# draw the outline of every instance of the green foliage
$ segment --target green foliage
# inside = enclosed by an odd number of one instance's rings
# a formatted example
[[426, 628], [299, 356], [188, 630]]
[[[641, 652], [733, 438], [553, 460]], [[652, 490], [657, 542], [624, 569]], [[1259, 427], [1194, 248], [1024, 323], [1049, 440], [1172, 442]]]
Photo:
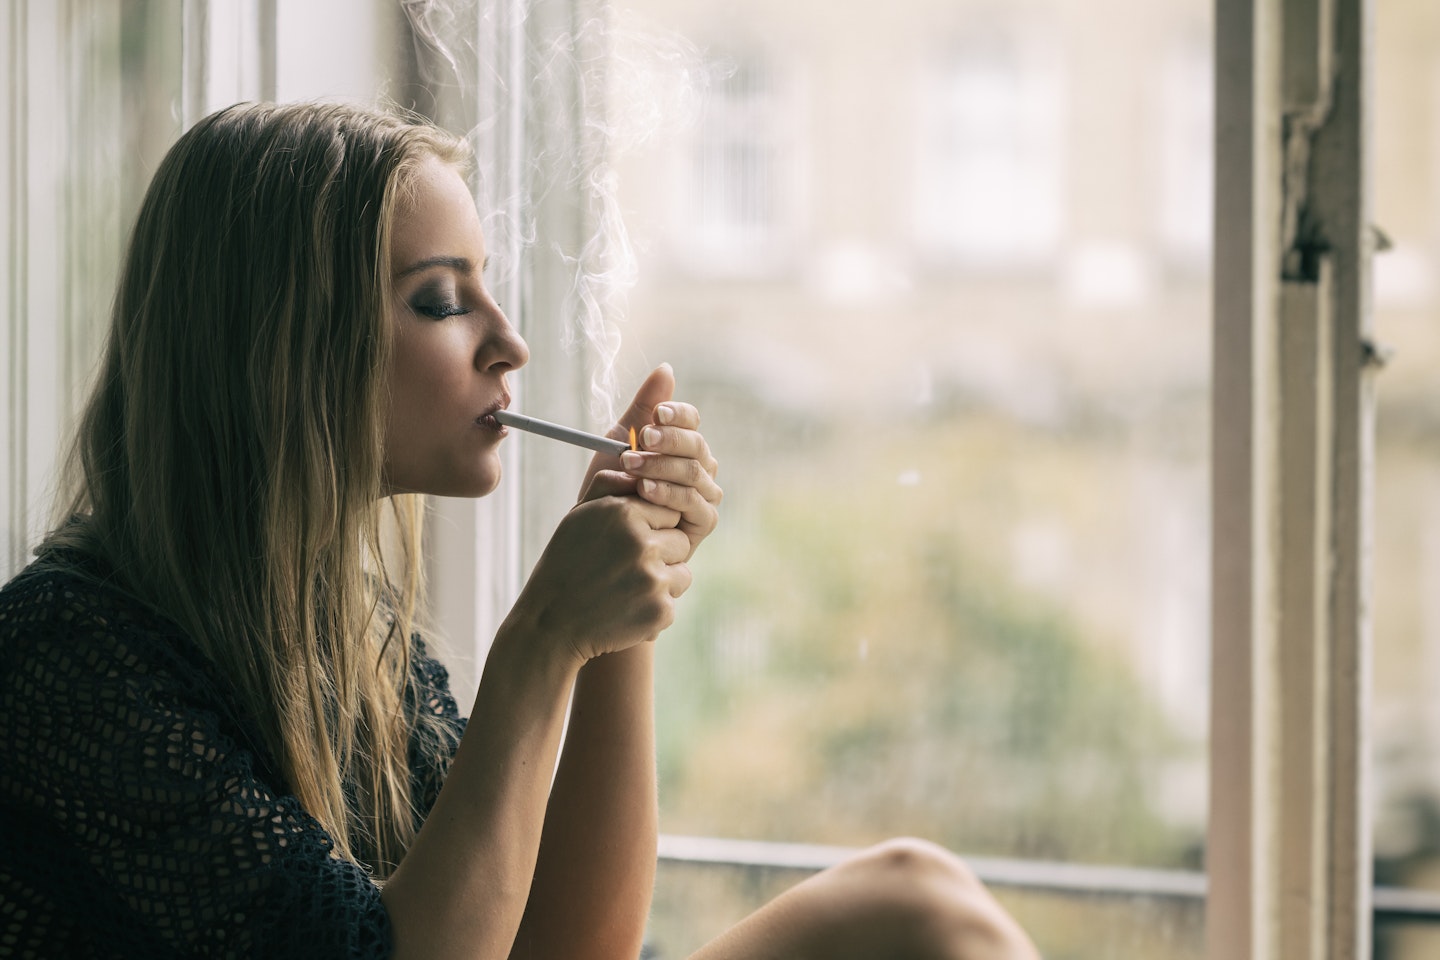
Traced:
[[998, 435], [974, 424], [947, 430], [919, 485], [896, 487], [892, 456], [880, 451], [859, 470], [843, 462], [828, 475], [847, 478], [821, 487], [806, 478], [768, 479], [754, 498], [728, 491], [726, 529], [696, 559], [696, 585], [685, 601], [682, 620], [661, 642], [658, 694], [663, 826], [668, 831], [856, 845], [894, 834], [922, 834], [966, 853], [1175, 865], [1194, 838], [1178, 836], [1150, 807], [1155, 772], [1184, 751], [1124, 662], [1055, 601], [1014, 583], [994, 554], [997, 501], [1014, 496], [1013, 486], [962, 465], [979, 462]]

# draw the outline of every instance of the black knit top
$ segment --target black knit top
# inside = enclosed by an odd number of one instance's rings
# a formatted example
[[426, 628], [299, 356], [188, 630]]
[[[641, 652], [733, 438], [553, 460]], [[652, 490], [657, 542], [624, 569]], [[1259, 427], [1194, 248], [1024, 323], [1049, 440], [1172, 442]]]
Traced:
[[[209, 665], [175, 625], [97, 576], [85, 576], [38, 561], [0, 590], [0, 958], [58, 957], [159, 958], [181, 957], [364, 958], [388, 956], [391, 927], [368, 869], [332, 854], [333, 841], [297, 801]], [[445, 670], [419, 647], [409, 693], [429, 712], [444, 719], [442, 754], [449, 758], [463, 730]], [[433, 803], [447, 768], [416, 768], [431, 751], [412, 743], [412, 771], [422, 812]]]

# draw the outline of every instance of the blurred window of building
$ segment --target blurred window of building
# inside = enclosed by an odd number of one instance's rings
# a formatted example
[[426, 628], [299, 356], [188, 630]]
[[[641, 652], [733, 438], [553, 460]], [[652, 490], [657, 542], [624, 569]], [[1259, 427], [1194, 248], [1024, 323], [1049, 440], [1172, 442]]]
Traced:
[[1015, 28], [976, 29], [948, 47], [925, 67], [921, 84], [921, 143], [914, 199], [916, 239], [930, 257], [982, 266], [1035, 263], [1055, 255], [1064, 228], [1064, 130], [1065, 110], [1062, 58], [1046, 34]]
[[1157, 100], [1160, 147], [1158, 230], [1164, 253], [1178, 266], [1201, 270], [1209, 260], [1213, 229], [1214, 167], [1214, 66], [1208, 36], [1197, 30], [1187, 30], [1180, 40], [1173, 41], [1164, 56]]
[[775, 272], [793, 252], [792, 245], [798, 213], [795, 186], [798, 149], [793, 75], [756, 47], [714, 56], [704, 70], [713, 78], [697, 124], [681, 139], [689, 142], [678, 155], [678, 198], [672, 230], [676, 240], [675, 257], [690, 274], [713, 276], [746, 276]]

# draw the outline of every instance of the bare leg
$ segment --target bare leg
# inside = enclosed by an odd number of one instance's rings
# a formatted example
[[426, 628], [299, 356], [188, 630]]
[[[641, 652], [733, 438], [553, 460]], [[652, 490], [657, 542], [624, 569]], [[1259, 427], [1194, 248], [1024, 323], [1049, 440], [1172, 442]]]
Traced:
[[884, 843], [798, 884], [695, 953], [690, 960], [981, 960], [1040, 960], [1028, 937], [959, 859], [935, 844], [905, 838]]

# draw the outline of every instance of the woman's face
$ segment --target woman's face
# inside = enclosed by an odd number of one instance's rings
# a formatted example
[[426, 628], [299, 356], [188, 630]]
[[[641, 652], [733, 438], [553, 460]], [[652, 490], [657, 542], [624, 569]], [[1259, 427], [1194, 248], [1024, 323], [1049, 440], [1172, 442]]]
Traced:
[[389, 403], [384, 446], [384, 492], [476, 497], [493, 491], [500, 478], [499, 446], [504, 432], [488, 415], [510, 401], [506, 375], [528, 361], [528, 349], [482, 283], [486, 254], [479, 218], [467, 186], [454, 168], [433, 156], [418, 168], [412, 198], [398, 209], [392, 233], [391, 257], [393, 297], [388, 309], [396, 338], [388, 376]]

